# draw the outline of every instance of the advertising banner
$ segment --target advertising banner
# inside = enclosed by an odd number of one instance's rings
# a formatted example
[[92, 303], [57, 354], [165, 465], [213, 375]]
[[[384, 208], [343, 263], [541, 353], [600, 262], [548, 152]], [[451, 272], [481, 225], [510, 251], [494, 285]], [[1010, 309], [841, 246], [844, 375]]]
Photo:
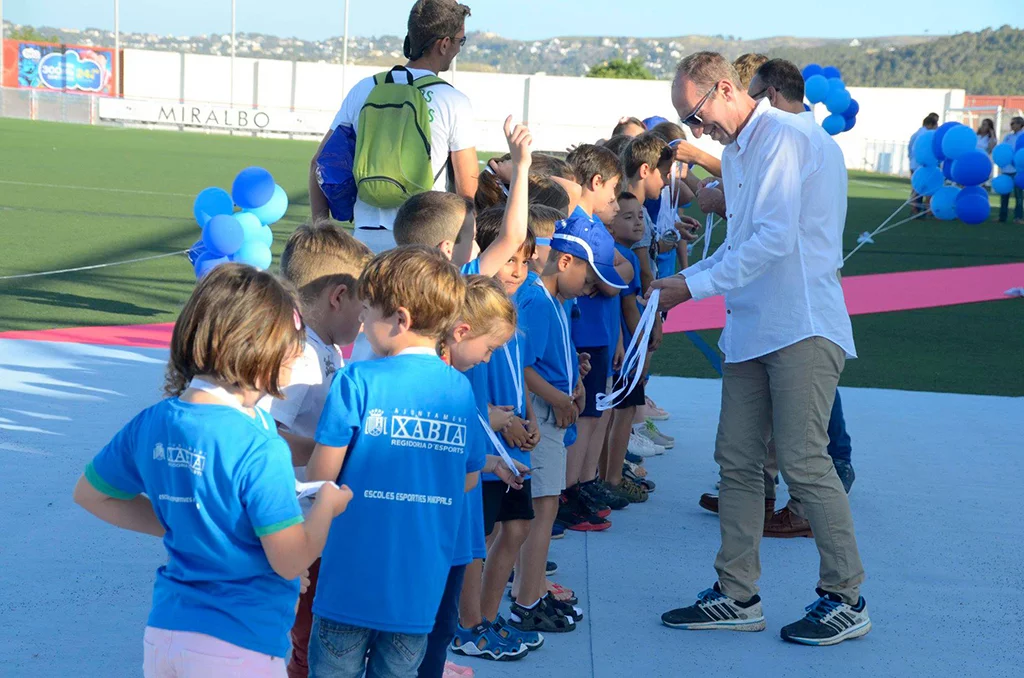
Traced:
[[125, 99], [101, 99], [99, 103], [99, 116], [101, 120], [224, 129], [235, 129], [244, 131], [288, 133], [321, 135], [330, 125], [334, 115], [328, 112], [298, 111], [275, 109], [234, 108], [209, 103], [189, 102], [183, 103]]
[[66, 92], [76, 92], [114, 96], [113, 59], [113, 50], [108, 48], [78, 46], [16, 40], [3, 40], [4, 70], [2, 77], [2, 86], [13, 88], [25, 88]]

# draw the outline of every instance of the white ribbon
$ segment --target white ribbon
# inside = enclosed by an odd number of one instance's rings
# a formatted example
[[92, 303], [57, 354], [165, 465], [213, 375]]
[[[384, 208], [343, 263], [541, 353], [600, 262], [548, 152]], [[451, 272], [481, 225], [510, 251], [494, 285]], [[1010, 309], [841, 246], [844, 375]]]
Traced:
[[[714, 213], [710, 213], [706, 216], [705, 237], [702, 258], [703, 259], [707, 257], [711, 241], [712, 232], [715, 225], [714, 217]], [[719, 185], [719, 181], [711, 181], [704, 189], [714, 189]]]
[[572, 372], [570, 352], [573, 350], [569, 331], [568, 320], [566, 319], [564, 309], [555, 300], [551, 294], [543, 284], [539, 277], [535, 283], [543, 290], [556, 312], [562, 332], [563, 340], [563, 346], [565, 351], [566, 373], [567, 380], [569, 384], [569, 393], [566, 395], [571, 395], [576, 381]]
[[[626, 396], [634, 390], [639, 383], [643, 371], [643, 367], [651, 334], [657, 319], [660, 290], [655, 289], [651, 293], [650, 298], [630, 341], [623, 360], [623, 365], [616, 383], [622, 385], [610, 394], [598, 393], [596, 400], [596, 406], [599, 411], [611, 409], [621, 402]], [[632, 378], [628, 377], [632, 372]]]
[[189, 384], [189, 388], [205, 392], [221, 401], [226, 405], [235, 409], [250, 418], [254, 418], [260, 421], [266, 430], [271, 430], [263, 414], [262, 410], [258, 407], [252, 408], [252, 413], [241, 405], [238, 399], [222, 387], [197, 377], [193, 377]]
[[297, 499], [301, 501], [306, 498], [314, 496], [325, 483], [329, 483], [336, 488], [338, 488], [337, 484], [331, 481], [323, 481], [301, 482], [296, 479], [295, 486], [295, 490], [297, 495]]
[[498, 439], [489, 422], [478, 410], [478, 417], [481, 425], [487, 434], [492, 444], [506, 465], [516, 478], [522, 477], [516, 467], [514, 462]]
[[523, 407], [524, 397], [523, 393], [524, 389], [523, 385], [524, 373], [521, 363], [521, 357], [518, 345], [518, 338], [514, 332], [512, 338], [516, 343], [516, 347], [515, 352], [516, 358], [514, 363], [511, 354], [508, 348], [508, 343], [502, 346], [504, 352], [506, 357], [516, 395], [516, 402], [514, 408], [514, 413], [518, 416], [522, 415], [521, 408]]

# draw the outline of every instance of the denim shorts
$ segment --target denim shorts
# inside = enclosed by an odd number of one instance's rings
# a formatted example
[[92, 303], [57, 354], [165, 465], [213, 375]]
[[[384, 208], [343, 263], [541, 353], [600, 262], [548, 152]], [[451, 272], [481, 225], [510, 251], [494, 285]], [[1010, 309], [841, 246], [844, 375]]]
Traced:
[[337, 622], [314, 615], [308, 652], [309, 678], [360, 678], [364, 673], [369, 678], [415, 678], [427, 647], [427, 634], [404, 634], [378, 631]]

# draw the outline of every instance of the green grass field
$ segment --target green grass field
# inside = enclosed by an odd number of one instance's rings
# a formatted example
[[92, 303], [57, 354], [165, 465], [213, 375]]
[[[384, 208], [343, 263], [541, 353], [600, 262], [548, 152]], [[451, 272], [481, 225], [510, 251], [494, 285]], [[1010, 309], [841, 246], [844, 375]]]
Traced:
[[[95, 127], [0, 119], [0, 254], [0, 277], [84, 266], [160, 254], [187, 248], [201, 234], [191, 215], [192, 200], [200, 189], [215, 184], [229, 189], [234, 175], [246, 165], [266, 167], [289, 195], [292, 203], [285, 218], [274, 226], [276, 257], [289, 233], [309, 214], [306, 181], [309, 159], [315, 148], [312, 142]], [[1024, 396], [1024, 352], [1018, 347], [1024, 324], [1020, 300], [1003, 301], [855, 317], [853, 321], [860, 359], [847, 363], [843, 385]], [[171, 322], [195, 283], [191, 268], [183, 255], [76, 273], [0, 281], [0, 330]], [[912, 222], [885, 234], [853, 256], [843, 272], [847, 275], [1014, 262], [1024, 260], [1024, 227], [991, 222], [978, 226], [930, 220]], [[909, 182], [893, 177], [852, 173], [845, 249], [855, 247], [857, 234], [875, 227], [907, 198]], [[655, 357], [655, 373], [685, 376], [716, 376], [708, 363], [684, 335], [672, 335]], [[718, 331], [699, 333], [714, 346]], [[716, 230], [715, 245], [725, 236], [722, 228]]]

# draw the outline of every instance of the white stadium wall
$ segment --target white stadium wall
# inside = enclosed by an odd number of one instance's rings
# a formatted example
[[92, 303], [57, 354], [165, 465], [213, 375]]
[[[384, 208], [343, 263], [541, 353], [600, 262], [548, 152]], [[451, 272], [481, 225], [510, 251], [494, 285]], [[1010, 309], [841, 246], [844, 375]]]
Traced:
[[[359, 80], [383, 70], [378, 67], [259, 59], [235, 58], [233, 83], [229, 57], [124, 49], [123, 100], [100, 100], [99, 115], [102, 120], [219, 129], [237, 129], [270, 133], [318, 136], [326, 131], [348, 88]], [[539, 150], [560, 151], [573, 144], [607, 137], [621, 115], [677, 117], [671, 106], [668, 81], [637, 81], [472, 72], [464, 71], [442, 74], [471, 99], [477, 120], [478, 150], [499, 152], [505, 146], [500, 127], [507, 114], [530, 123]], [[965, 90], [872, 88], [849, 88], [860, 107], [856, 128], [835, 138], [845, 153], [848, 168], [899, 174], [907, 172], [906, 141], [928, 113], [964, 107]], [[713, 154], [720, 154], [721, 146], [704, 138], [696, 143]], [[827, 113], [820, 104], [815, 111], [820, 121]]]

